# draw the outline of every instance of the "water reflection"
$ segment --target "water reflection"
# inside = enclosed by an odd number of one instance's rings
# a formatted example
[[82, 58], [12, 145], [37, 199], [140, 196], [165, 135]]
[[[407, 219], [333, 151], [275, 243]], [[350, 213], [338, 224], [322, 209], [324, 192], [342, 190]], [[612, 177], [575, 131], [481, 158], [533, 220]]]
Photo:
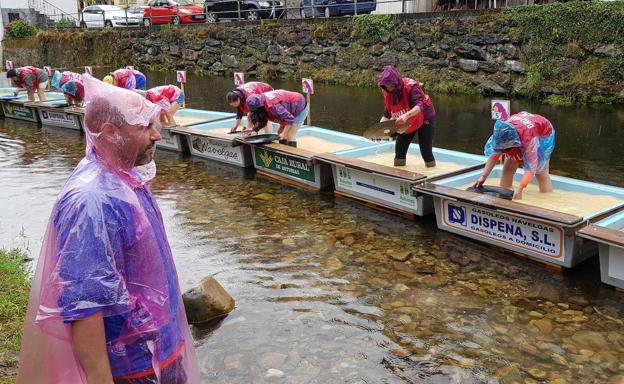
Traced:
[[[183, 289], [193, 286], [205, 275], [214, 275], [237, 300], [237, 309], [220, 323], [194, 330], [203, 380], [212, 383], [468, 383], [604, 382], [622, 380], [624, 355], [624, 300], [600, 282], [596, 258], [561, 276], [501, 251], [436, 230], [432, 217], [412, 223], [331, 196], [306, 193], [262, 178], [249, 171], [161, 151], [157, 153], [159, 173], [152, 187], [162, 209]], [[41, 129], [31, 124], [0, 121], [0, 198], [3, 210], [0, 222], [0, 247], [27, 244], [36, 255], [52, 204], [63, 182], [83, 155], [84, 145], [78, 133], [60, 129]], [[617, 126], [604, 127], [595, 136], [581, 136], [581, 128], [570, 128], [577, 136], [563, 134], [558, 147], [571, 158], [570, 172], [576, 176], [588, 171], [592, 177], [617, 178], [620, 165], [602, 166], [613, 147], [617, 148]], [[448, 101], [449, 105], [471, 105], [468, 111], [448, 116], [449, 137], [439, 133], [439, 142], [456, 138], [454, 150], [480, 146], [485, 132], [474, 124], [488, 103], [472, 98]], [[606, 149], [586, 158], [581, 149], [585, 146]], [[567, 139], [576, 145], [576, 152], [568, 149]], [[588, 128], [580, 123], [569, 126]]]

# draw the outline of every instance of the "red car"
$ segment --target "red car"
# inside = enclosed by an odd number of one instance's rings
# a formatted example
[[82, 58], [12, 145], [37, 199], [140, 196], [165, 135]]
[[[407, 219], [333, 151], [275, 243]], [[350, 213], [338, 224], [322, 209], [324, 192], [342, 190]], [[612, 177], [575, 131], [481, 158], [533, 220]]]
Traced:
[[205, 23], [206, 17], [203, 7], [195, 4], [188, 0], [151, 0], [148, 4], [144, 11], [143, 25], [148, 26], [151, 24], [167, 24], [171, 23], [177, 25], [184, 23]]

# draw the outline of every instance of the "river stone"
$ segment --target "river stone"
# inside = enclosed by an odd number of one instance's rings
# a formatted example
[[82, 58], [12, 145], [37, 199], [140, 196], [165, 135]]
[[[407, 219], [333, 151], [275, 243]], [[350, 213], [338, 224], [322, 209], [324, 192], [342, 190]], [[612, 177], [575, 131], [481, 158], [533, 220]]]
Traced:
[[400, 251], [402, 250], [391, 250], [387, 252], [387, 255], [391, 257], [394, 260], [403, 262], [404, 261], [408, 260], [412, 254], [412, 252], [408, 250]]
[[624, 375], [617, 375], [611, 377], [608, 382], [610, 384], [624, 384]]
[[526, 65], [523, 63], [519, 61], [515, 60], [506, 60], [505, 63], [504, 71], [507, 72], [524, 73], [526, 70]]
[[217, 47], [222, 45], [222, 42], [219, 40], [214, 39], [210, 38], [208, 38], [205, 40], [205, 44], [212, 47]]
[[180, 57], [181, 57], [181, 54], [180, 49], [178, 45], [173, 45], [172, 43], [169, 48], [169, 52], [171, 56]]
[[191, 49], [187, 49], [185, 48], [181, 50], [183, 60], [193, 61], [197, 61], [200, 56], [203, 53], [200, 51], [196, 51]]
[[568, 384], [567, 380], [563, 378], [553, 378], [549, 380], [549, 384]]
[[537, 355], [538, 351], [538, 349], [534, 346], [530, 344], [526, 343], [521, 343], [519, 346], [519, 350], [522, 352], [527, 353], [531, 355]]
[[528, 370], [529, 375], [530, 375], [534, 378], [540, 380], [544, 379], [547, 377], [547, 373], [545, 371], [535, 368], [533, 368]]
[[588, 300], [583, 297], [577, 296], [573, 296], [568, 298], [568, 302], [571, 304], [579, 306], [584, 307], [590, 304]]
[[441, 276], [426, 276], [420, 281], [426, 285], [434, 287], [438, 287], [443, 286], [447, 284], [449, 280], [447, 277]]
[[221, 57], [221, 61], [224, 66], [228, 68], [234, 68], [238, 67], [238, 62], [235, 56], [233, 55], [222, 54]]
[[478, 70], [479, 66], [479, 62], [476, 60], [466, 59], [460, 58], [459, 61], [459, 65], [461, 69], [467, 72], [475, 72]]
[[548, 334], [552, 332], [553, 327], [551, 321], [547, 319], [540, 319], [538, 320], [534, 320], [530, 323], [542, 333], [544, 334]]
[[253, 196], [253, 198], [266, 201], [269, 201], [274, 199], [274, 195], [267, 193], [260, 193], [260, 194]]
[[263, 367], [267, 369], [271, 367], [281, 367], [286, 359], [287, 355], [281, 353], [275, 352], [269, 352], [260, 356], [259, 360], [259, 364]]
[[236, 354], [234, 355], [229, 355], [224, 358], [224, 366], [226, 370], [230, 370], [239, 369], [240, 367], [240, 359], [244, 356], [241, 354]]
[[183, 300], [189, 324], [190, 323], [195, 324], [205, 322], [218, 317], [226, 315], [235, 308], [235, 301], [213, 277], [207, 277], [202, 280], [198, 286], [189, 290], [183, 294]]
[[504, 88], [492, 80], [488, 79], [485, 79], [478, 85], [485, 91], [491, 92], [499, 94], [503, 94], [506, 92]]
[[605, 348], [607, 344], [607, 340], [605, 338], [601, 333], [594, 331], [583, 330], [575, 333], [572, 337], [572, 341], [580, 347], [584, 347], [600, 349]]
[[220, 72], [224, 70], [225, 68], [221, 62], [219, 61], [217, 61], [210, 67], [212, 71]]
[[266, 378], [279, 378], [283, 376], [284, 376], [284, 372], [281, 371], [281, 370], [270, 368], [272, 369], [268, 369], [266, 374], [265, 377]]
[[453, 50], [461, 58], [477, 60], [485, 61], [487, 58], [487, 53], [482, 49], [474, 45], [468, 44], [462, 44]]

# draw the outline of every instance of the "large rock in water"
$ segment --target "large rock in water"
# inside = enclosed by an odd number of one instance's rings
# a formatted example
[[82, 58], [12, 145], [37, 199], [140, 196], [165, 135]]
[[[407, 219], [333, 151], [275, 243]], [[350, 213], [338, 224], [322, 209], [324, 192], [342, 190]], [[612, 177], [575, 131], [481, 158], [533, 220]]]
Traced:
[[191, 324], [201, 323], [226, 315], [235, 308], [235, 301], [213, 277], [205, 277], [197, 287], [191, 289], [183, 294], [183, 300], [188, 320]]

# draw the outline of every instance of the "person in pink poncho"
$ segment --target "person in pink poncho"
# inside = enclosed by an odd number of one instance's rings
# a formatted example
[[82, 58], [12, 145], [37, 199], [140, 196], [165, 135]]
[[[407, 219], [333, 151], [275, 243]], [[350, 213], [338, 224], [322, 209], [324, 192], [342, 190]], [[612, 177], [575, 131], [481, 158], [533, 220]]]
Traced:
[[161, 108], [161, 124], [162, 124], [168, 127], [176, 126], [177, 124], [174, 117], [177, 112], [183, 104], [185, 100], [185, 93], [178, 87], [174, 85], [166, 85], [152, 88], [145, 93], [145, 97], [151, 102], [160, 106]]
[[149, 183], [155, 175], [156, 169], [153, 159], [156, 141], [161, 138], [159, 120], [160, 108], [134, 92], [108, 85], [86, 74], [83, 78], [86, 104], [85, 123], [86, 153], [63, 187], [53, 208], [33, 282], [24, 329], [17, 384], [199, 384], [200, 380], [194, 348], [182, 302], [177, 275], [159, 208], [149, 189]]

